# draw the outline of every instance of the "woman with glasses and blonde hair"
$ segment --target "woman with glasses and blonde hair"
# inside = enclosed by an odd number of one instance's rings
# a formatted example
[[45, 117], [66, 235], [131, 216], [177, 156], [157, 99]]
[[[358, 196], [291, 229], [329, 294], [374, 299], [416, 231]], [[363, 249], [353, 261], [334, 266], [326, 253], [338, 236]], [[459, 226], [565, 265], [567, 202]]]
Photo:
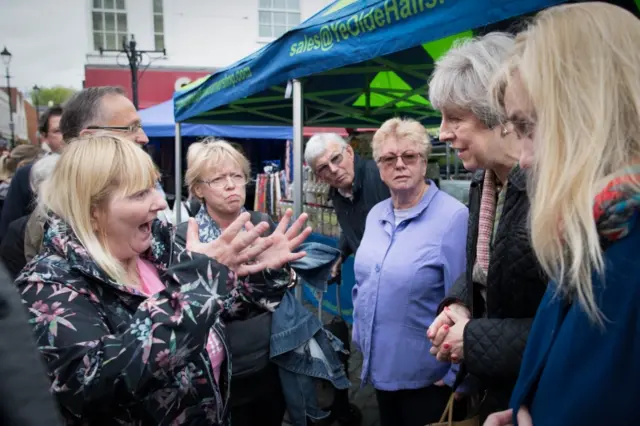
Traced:
[[520, 162], [531, 169], [531, 240], [536, 254], [551, 280], [531, 329], [518, 380], [509, 405], [514, 409], [491, 416], [486, 425], [586, 426], [607, 425], [638, 425], [637, 403], [640, 392], [640, 287], [640, 157], [640, 20], [628, 11], [606, 3], [581, 3], [551, 8], [539, 13], [531, 25], [518, 35], [514, 52], [499, 75], [492, 91], [498, 105], [504, 108], [509, 130], [518, 135], [524, 147]]
[[454, 377], [450, 362], [439, 361], [429, 355], [430, 344], [424, 333], [436, 317], [438, 305], [465, 267], [465, 245], [467, 230], [468, 210], [462, 203], [438, 189], [432, 181], [426, 180], [427, 162], [431, 147], [426, 129], [416, 120], [394, 118], [385, 122], [375, 134], [372, 141], [372, 151], [383, 181], [390, 190], [391, 198], [378, 203], [369, 212], [361, 245], [356, 254], [354, 267], [356, 282], [353, 291], [354, 317], [353, 340], [363, 355], [362, 383], [371, 383], [376, 390], [382, 426], [422, 426], [439, 420], [450, 396]]
[[[257, 305], [249, 306], [223, 318], [232, 358], [231, 398], [230, 405], [232, 423], [237, 426], [251, 426], [257, 424], [268, 426], [281, 426], [286, 408], [291, 408], [289, 395], [294, 394], [299, 387], [294, 383], [281, 381], [282, 373], [279, 367], [291, 365], [282, 360], [274, 361], [271, 353], [276, 352], [280, 355], [299, 347], [301, 342], [295, 343], [286, 334], [299, 338], [306, 343], [309, 339], [302, 337], [308, 327], [300, 323], [292, 324], [299, 329], [287, 333], [274, 332], [274, 323], [285, 294], [293, 283], [291, 271], [295, 264], [280, 268], [273, 268], [250, 276], [246, 279], [255, 285], [260, 285], [282, 289], [279, 293]], [[195, 217], [200, 241], [205, 243], [217, 240], [225, 231], [245, 210], [246, 185], [250, 178], [250, 165], [246, 157], [228, 142], [211, 138], [192, 144], [189, 149], [189, 166], [185, 176], [185, 181], [191, 195], [200, 200], [201, 206]], [[286, 300], [285, 312], [290, 319], [302, 311], [301, 319], [311, 314], [293, 297]], [[264, 221], [271, 224], [270, 232], [275, 231], [275, 226], [267, 214], [251, 211], [251, 221], [255, 224]], [[339, 365], [335, 356], [331, 357], [321, 342], [319, 348], [328, 355], [324, 362], [330, 363], [333, 358], [337, 365], [332, 365], [332, 375], [337, 376]], [[177, 241], [183, 240], [186, 235], [186, 225], [180, 225], [177, 231]], [[297, 365], [290, 371], [296, 371], [303, 363], [304, 355], [298, 355]], [[290, 409], [290, 417], [294, 420], [296, 413]], [[309, 257], [313, 257], [315, 252], [307, 252]], [[289, 389], [282, 389], [288, 383]], [[273, 345], [277, 350], [271, 351]], [[307, 403], [302, 401], [300, 406]]]
[[69, 144], [59, 159], [51, 177], [42, 186], [39, 195], [40, 208], [49, 215], [41, 252], [25, 268], [15, 282], [31, 317], [39, 349], [48, 365], [53, 391], [68, 425], [152, 424], [157, 425], [228, 424], [229, 372], [224, 361], [228, 356], [220, 317], [247, 303], [257, 303], [268, 295], [264, 288], [254, 287], [236, 278], [268, 268], [276, 268], [305, 254], [291, 252], [311, 231], [299, 233], [306, 218], [299, 218], [285, 235], [289, 213], [269, 239], [258, 238], [269, 226], [262, 222], [249, 231], [240, 233], [250, 215], [240, 215], [215, 242], [199, 242], [195, 225], [191, 225], [185, 248], [174, 242], [174, 227], [157, 219], [157, 213], [167, 208], [163, 195], [155, 188], [159, 174], [150, 157], [134, 142], [113, 136], [87, 136]]
[[[255, 424], [258, 417], [265, 426], [281, 426], [286, 408], [277, 367], [269, 361], [269, 341], [271, 334], [270, 311], [256, 308], [232, 318], [226, 317], [226, 333], [229, 340], [233, 374], [231, 380], [231, 417], [234, 425], [242, 426]], [[200, 241], [205, 242], [215, 241], [221, 234], [245, 210], [246, 185], [250, 178], [250, 165], [247, 159], [228, 142], [211, 138], [191, 144], [188, 151], [189, 165], [184, 179], [192, 197], [200, 202], [199, 210], [195, 214]], [[272, 222], [267, 215], [251, 212], [253, 220]], [[178, 228], [178, 241], [186, 234], [186, 227], [183, 225]], [[251, 347], [242, 347], [247, 338], [253, 340]], [[287, 270], [279, 279], [289, 281], [289, 274]]]
[[533, 318], [546, 288], [547, 281], [531, 247], [528, 228], [529, 202], [526, 189], [526, 172], [517, 164], [522, 145], [514, 135], [503, 131], [501, 113], [490, 102], [487, 96], [490, 81], [514, 46], [513, 36], [503, 33], [490, 33], [481, 37], [464, 41], [456, 45], [438, 60], [430, 82], [429, 95], [432, 103], [442, 114], [440, 139], [451, 144], [466, 169], [474, 173], [469, 192], [469, 215], [466, 270], [440, 305], [438, 316], [426, 334], [432, 343], [431, 353], [439, 359], [461, 364], [462, 375], [466, 372], [477, 385], [477, 392], [469, 396], [482, 421], [492, 412], [506, 408], [520, 368], [520, 364]]

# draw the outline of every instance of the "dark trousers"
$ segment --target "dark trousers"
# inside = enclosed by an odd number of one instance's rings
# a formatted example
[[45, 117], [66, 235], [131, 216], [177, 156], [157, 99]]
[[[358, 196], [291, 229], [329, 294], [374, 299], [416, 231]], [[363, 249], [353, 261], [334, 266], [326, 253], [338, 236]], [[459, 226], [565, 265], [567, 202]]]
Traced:
[[231, 421], [233, 426], [281, 426], [286, 409], [286, 405], [282, 391], [277, 367], [271, 363], [268, 368], [256, 374], [239, 379], [232, 378], [231, 385]]
[[451, 388], [444, 386], [443, 387], [433, 385], [424, 388], [412, 390], [384, 391], [376, 390], [376, 394], [380, 416], [381, 426], [423, 426], [439, 421], [443, 413], [451, 393]]

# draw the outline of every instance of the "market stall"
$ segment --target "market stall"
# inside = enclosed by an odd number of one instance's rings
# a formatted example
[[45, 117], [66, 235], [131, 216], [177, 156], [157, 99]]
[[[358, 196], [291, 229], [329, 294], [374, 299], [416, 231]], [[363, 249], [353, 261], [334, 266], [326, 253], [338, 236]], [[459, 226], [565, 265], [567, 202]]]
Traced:
[[[184, 137], [195, 136], [201, 137], [208, 136], [214, 136], [222, 138], [265, 139], [287, 140], [292, 138], [293, 134], [291, 126], [265, 126], [231, 125], [201, 124], [187, 123], [181, 127], [181, 135]], [[143, 128], [148, 137], [165, 137], [175, 138], [175, 133], [176, 125], [173, 108], [173, 101], [169, 100], [152, 107], [138, 111]]]
[[[295, 214], [301, 214], [305, 207], [303, 152], [303, 124], [330, 127], [377, 127], [388, 118], [399, 115], [415, 118], [426, 125], [438, 125], [441, 118], [425, 98], [429, 76], [434, 62], [458, 39], [474, 35], [474, 28], [482, 27], [482, 32], [509, 27], [511, 18], [564, 2], [557, 0], [507, 0], [499, 2], [471, 0], [441, 0], [414, 2], [391, 0], [366, 0], [358, 1], [338, 0], [273, 42], [248, 57], [185, 88], [174, 95], [174, 111], [177, 122], [232, 124], [293, 125], [292, 196]], [[348, 295], [349, 291], [346, 285], [342, 287]]]

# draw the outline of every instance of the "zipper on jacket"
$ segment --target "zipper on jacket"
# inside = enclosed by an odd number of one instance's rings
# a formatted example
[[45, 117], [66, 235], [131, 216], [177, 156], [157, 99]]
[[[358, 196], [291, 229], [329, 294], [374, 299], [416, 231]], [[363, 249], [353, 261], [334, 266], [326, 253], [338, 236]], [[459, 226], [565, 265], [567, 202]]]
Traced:
[[[225, 339], [221, 332], [219, 331], [215, 323], [212, 329], [216, 334], [219, 340], [222, 344], [225, 350], [225, 354], [227, 362], [226, 387], [226, 391], [223, 397], [223, 406], [222, 417], [221, 422], [224, 422], [229, 406], [231, 382], [231, 355]], [[215, 383], [215, 378], [211, 378], [213, 379], [212, 383]], [[223, 377], [221, 373], [221, 379]]]

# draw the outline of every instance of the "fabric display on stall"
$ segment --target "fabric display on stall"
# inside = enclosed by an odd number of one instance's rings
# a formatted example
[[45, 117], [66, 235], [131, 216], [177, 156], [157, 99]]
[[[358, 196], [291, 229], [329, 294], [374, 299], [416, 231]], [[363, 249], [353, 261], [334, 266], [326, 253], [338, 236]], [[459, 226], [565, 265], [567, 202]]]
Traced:
[[254, 211], [259, 211], [268, 214], [275, 219], [278, 217], [278, 204], [286, 192], [287, 185], [285, 171], [279, 171], [275, 172], [258, 174], [256, 178], [256, 193], [254, 205]]
[[293, 162], [293, 145], [291, 140], [286, 140], [286, 148], [285, 169], [285, 173], [287, 181], [289, 184], [293, 182], [293, 170], [292, 166]]

